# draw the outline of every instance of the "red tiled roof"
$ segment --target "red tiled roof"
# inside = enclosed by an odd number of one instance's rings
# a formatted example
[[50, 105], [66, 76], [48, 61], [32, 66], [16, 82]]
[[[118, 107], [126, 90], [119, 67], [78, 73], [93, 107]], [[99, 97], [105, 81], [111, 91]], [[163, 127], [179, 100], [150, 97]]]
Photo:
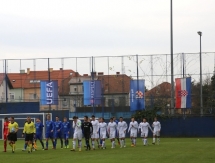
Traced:
[[[11, 83], [12, 83], [13, 88], [38, 88], [40, 87], [40, 83], [30, 83], [31, 80], [48, 80], [48, 70], [46, 71], [30, 71], [30, 73], [29, 74], [25, 73], [9, 73], [7, 74]], [[54, 70], [50, 72], [50, 76], [51, 80], [57, 80], [58, 82], [58, 86], [60, 86], [63, 79], [68, 78], [71, 76], [71, 72], [72, 74], [76, 73], [72, 70]]]
[[145, 96], [152, 96], [150, 95], [155, 96], [170, 96], [171, 94], [171, 84], [167, 82], [164, 82], [155, 87], [145, 93]]

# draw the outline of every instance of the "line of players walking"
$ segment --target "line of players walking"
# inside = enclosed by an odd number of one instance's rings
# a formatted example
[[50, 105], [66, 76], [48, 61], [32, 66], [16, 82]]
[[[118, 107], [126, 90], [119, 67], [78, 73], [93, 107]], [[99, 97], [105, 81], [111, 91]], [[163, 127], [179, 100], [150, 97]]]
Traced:
[[[149, 129], [153, 132], [153, 144], [155, 144], [157, 139], [158, 145], [160, 141], [160, 136], [161, 126], [160, 122], [155, 117], [152, 126], [153, 130], [145, 118], [143, 118], [143, 121], [139, 124], [133, 117], [128, 127], [127, 123], [120, 117], [118, 122], [113, 116], [108, 124], [104, 122], [104, 118], [99, 118], [97, 121], [94, 115], [92, 115], [90, 120], [86, 115], [83, 123], [78, 117], [74, 116], [72, 125], [73, 129], [73, 140], [71, 152], [76, 150], [76, 140], [78, 143], [78, 150], [81, 151], [82, 149], [82, 139], [84, 135], [85, 140], [85, 144], [86, 150], [95, 150], [97, 146], [102, 149], [106, 149], [105, 141], [108, 137], [111, 142], [111, 148], [115, 148], [116, 144], [115, 140], [117, 139], [120, 148], [126, 147], [126, 143], [125, 141], [127, 130], [130, 134], [131, 144], [132, 148], [136, 146], [136, 140], [138, 133], [140, 133], [144, 145], [148, 145], [147, 137]], [[43, 128], [44, 126], [38, 117], [36, 120], [36, 123], [32, 122], [30, 117], [27, 117], [24, 127], [22, 136], [25, 137], [24, 152], [28, 148], [28, 154], [37, 149], [36, 141], [39, 140], [42, 146], [43, 150], [49, 150], [49, 139], [52, 143], [52, 149], [56, 149], [57, 144], [57, 140], [60, 138], [61, 148], [69, 148], [69, 138], [71, 126], [67, 119], [68, 118], [64, 118], [62, 123], [57, 115], [55, 122], [51, 121], [50, 115], [47, 115], [45, 124], [46, 128], [45, 135], [46, 141], [45, 146], [42, 139]], [[19, 126], [17, 122], [16, 123], [13, 116], [9, 120], [6, 116], [4, 126], [4, 153], [7, 149], [7, 139], [9, 142], [9, 144], [12, 148], [12, 153], [16, 152], [15, 151], [15, 144], [17, 140], [17, 133], [19, 129]], [[64, 138], [64, 144], [62, 143]], [[91, 143], [89, 142], [91, 138]]]

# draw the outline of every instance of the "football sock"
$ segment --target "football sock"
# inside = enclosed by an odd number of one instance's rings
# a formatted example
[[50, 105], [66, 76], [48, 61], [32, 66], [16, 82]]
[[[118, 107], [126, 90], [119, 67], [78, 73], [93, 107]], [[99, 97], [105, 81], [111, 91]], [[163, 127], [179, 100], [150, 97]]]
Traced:
[[76, 145], [76, 141], [73, 140], [73, 149], [75, 149]]
[[48, 150], [48, 141], [46, 141], [46, 147]]
[[27, 146], [29, 146], [29, 151], [31, 151], [32, 147], [32, 143], [31, 143]]
[[133, 139], [134, 145], [136, 145], [136, 139], [135, 138]]
[[44, 144], [42, 140], [40, 140], [40, 142], [42, 146], [42, 148], [44, 148]]
[[82, 145], [82, 141], [80, 139], [79, 141], [79, 149], [81, 149]]
[[143, 137], [142, 141], [145, 146], [145, 139]]
[[28, 145], [28, 143], [25, 143], [24, 145], [24, 149], [26, 149]]
[[69, 146], [69, 140], [67, 138], [67, 146]]
[[13, 144], [12, 147], [13, 151], [15, 151], [15, 144]]
[[112, 141], [112, 146], [114, 149], [115, 143], [115, 141]]
[[4, 142], [4, 150], [6, 151], [7, 146], [7, 142], [5, 140]]
[[60, 139], [61, 143], [61, 148], [63, 148], [63, 141], [64, 140]]
[[155, 143], [155, 138], [153, 138], [153, 143]]
[[95, 143], [93, 139], [92, 142], [92, 148], [95, 148]]

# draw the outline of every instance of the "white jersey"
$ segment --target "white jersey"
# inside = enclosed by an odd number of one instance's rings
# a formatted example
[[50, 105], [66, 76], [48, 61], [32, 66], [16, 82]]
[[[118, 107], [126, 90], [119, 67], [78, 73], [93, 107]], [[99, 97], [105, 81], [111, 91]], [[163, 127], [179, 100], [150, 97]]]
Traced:
[[77, 120], [76, 124], [73, 120], [73, 125], [74, 133], [82, 132], [81, 125], [81, 121], [79, 120]]
[[159, 121], [155, 121], [154, 123], [153, 121], [152, 127], [154, 127], [154, 132], [160, 131], [161, 129], [161, 125]]
[[93, 120], [95, 121], [91, 121], [93, 128], [93, 133], [97, 133], [98, 131], [99, 125], [99, 121], [97, 120]]
[[107, 128], [109, 133], [111, 133], [116, 132], [117, 128], [117, 126], [116, 122], [110, 122], [109, 121], [108, 126]]
[[141, 132], [148, 132], [148, 129], [149, 127], [152, 132], [152, 129], [148, 122], [141, 122], [139, 125], [139, 130], [140, 128]]
[[104, 121], [103, 123], [99, 123], [99, 126], [98, 131], [100, 128], [100, 133], [106, 133], [107, 129], [107, 125]]
[[128, 127], [126, 122], [124, 121], [120, 122], [118, 122], [118, 124], [117, 129], [119, 133], [125, 132], [126, 131]]
[[133, 132], [131, 133], [137, 132], [139, 126], [138, 125], [137, 121], [133, 121], [135, 122], [130, 122], [130, 123], [129, 127], [128, 132]]

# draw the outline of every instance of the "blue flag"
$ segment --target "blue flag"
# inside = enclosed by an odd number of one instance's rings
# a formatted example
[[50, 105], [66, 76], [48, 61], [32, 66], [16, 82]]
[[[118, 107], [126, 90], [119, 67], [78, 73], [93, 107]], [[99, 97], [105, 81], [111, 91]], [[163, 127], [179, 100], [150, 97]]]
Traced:
[[101, 103], [101, 81], [97, 81], [99, 80], [95, 81], [85, 81], [83, 82], [84, 88], [84, 105], [100, 105]]
[[136, 111], [145, 109], [145, 96], [144, 98], [145, 92], [145, 80], [131, 80], [130, 83], [130, 111]]
[[40, 101], [41, 105], [58, 105], [58, 82], [56, 81], [41, 81], [40, 84]]

